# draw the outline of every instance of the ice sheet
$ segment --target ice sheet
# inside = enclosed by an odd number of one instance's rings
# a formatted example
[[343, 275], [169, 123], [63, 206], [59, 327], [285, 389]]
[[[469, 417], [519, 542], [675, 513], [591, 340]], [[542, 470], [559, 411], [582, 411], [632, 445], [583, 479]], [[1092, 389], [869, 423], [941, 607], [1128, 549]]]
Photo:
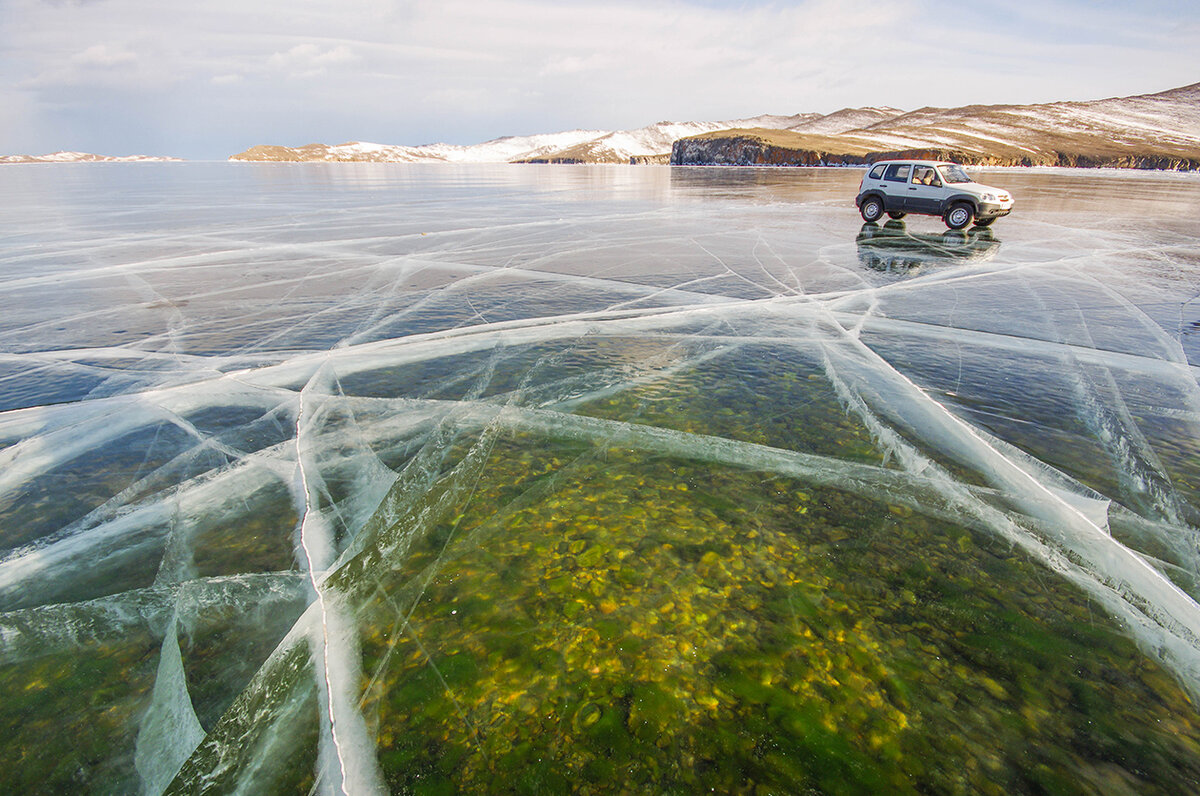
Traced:
[[[988, 230], [944, 234], [934, 218], [864, 226], [852, 209], [856, 170], [177, 165], [5, 169], [0, 236], [0, 553], [0, 658], [19, 683], [27, 662], [67, 653], [81, 656], [138, 632], [156, 640], [154, 687], [128, 716], [137, 748], [113, 749], [98, 771], [135, 769], [145, 792], [299, 787], [333, 793], [375, 793], [395, 786], [386, 711], [371, 701], [401, 661], [372, 658], [378, 636], [428, 665], [481, 756], [487, 742], [439, 646], [420, 629], [428, 599], [467, 557], [487, 554], [527, 509], [557, 510], [556, 489], [609, 456], [706, 468], [713, 483], [734, 472], [850, 494], [897, 518], [926, 517], [996, 541], [1087, 596], [1193, 699], [1200, 696], [1200, 258], [1200, 181], [1191, 176], [1003, 172], [990, 177], [1017, 195], [1017, 211]], [[556, 450], [545, 474], [506, 493], [497, 457], [539, 454]], [[503, 506], [479, 524], [462, 519], [487, 496]], [[212, 673], [241, 649], [252, 660], [224, 678]], [[253, 642], [253, 611], [275, 628]], [[724, 511], [738, 496], [720, 493], [703, 504]]]

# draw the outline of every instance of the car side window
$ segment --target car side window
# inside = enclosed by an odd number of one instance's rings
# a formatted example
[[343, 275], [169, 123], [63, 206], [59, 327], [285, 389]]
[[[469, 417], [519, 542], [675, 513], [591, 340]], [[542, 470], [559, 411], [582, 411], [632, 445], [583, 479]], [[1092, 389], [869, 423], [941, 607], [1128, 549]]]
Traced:
[[874, 167], [869, 173], [869, 177], [877, 180], [882, 178], [886, 165], [881, 164]]
[[936, 187], [941, 187], [941, 181], [933, 167], [927, 166], [918, 166], [914, 167], [912, 183]]
[[888, 167], [884, 177], [886, 181], [907, 182], [911, 171], [911, 164], [893, 164]]

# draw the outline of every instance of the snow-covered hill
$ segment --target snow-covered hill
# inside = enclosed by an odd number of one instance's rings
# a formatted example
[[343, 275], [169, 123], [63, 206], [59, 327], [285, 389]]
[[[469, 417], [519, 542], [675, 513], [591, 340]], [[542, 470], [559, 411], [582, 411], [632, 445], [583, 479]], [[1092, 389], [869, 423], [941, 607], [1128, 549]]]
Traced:
[[88, 153], [63, 151], [44, 155], [14, 155], [0, 156], [0, 163], [56, 163], [79, 162], [179, 162], [178, 158], [137, 155], [129, 156], [107, 156]]
[[301, 147], [257, 146], [231, 157], [234, 161], [425, 162], [476, 163], [545, 162], [630, 163], [631, 159], [669, 155], [674, 140], [711, 131], [749, 126], [776, 129], [784, 129], [813, 122], [824, 117], [820, 114], [799, 114], [789, 116], [765, 115], [740, 119], [705, 122], [660, 122], [630, 131], [578, 130], [527, 136], [501, 138], [479, 144], [464, 146], [444, 144], [409, 146], [355, 142], [337, 145], [311, 144]]
[[[784, 149], [809, 152], [796, 162], [825, 162], [822, 153], [836, 153], [849, 158], [838, 162], [860, 162], [874, 153], [919, 150], [959, 153], [978, 162], [1047, 164], [1119, 164], [1179, 168], [1200, 157], [1200, 87], [1200, 83], [1154, 94], [1081, 102], [1063, 102], [1034, 105], [975, 105], [956, 108], [924, 108], [909, 112], [887, 107], [848, 108], [829, 114], [768, 115], [719, 121], [661, 122], [627, 131], [581, 130], [498, 139], [470, 146], [439, 144], [404, 146], [354, 142], [340, 145], [311, 144], [303, 147], [256, 146], [229, 159], [248, 161], [338, 161], [500, 163], [504, 162], [597, 163], [665, 162], [675, 142], [700, 136], [704, 145], [691, 148], [700, 163], [715, 155], [720, 163], [718, 140], [724, 131], [737, 131], [741, 141], [754, 132], [777, 154]], [[739, 143], [743, 153], [752, 151]]]
[[678, 139], [711, 131], [749, 125], [774, 129], [784, 129], [821, 118], [819, 114], [800, 114], [792, 116], [764, 115], [745, 119], [709, 122], [677, 122], [663, 121], [635, 130], [606, 133], [590, 140], [512, 159], [523, 162], [625, 163], [635, 158], [645, 158], [669, 153], [673, 142]]
[[890, 149], [933, 146], [951, 147], [969, 152], [993, 151], [997, 144], [1037, 153], [1067, 143], [1138, 147], [1177, 145], [1192, 149], [1200, 144], [1200, 83], [1191, 85], [1154, 94], [1080, 102], [1064, 102], [1034, 105], [969, 106], [951, 109], [925, 108], [843, 132], [847, 140]]

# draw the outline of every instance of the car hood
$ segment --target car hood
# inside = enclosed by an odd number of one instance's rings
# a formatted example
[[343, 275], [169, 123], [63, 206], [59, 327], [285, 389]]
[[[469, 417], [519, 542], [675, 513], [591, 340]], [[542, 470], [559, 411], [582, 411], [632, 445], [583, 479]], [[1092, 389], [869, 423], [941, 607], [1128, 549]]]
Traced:
[[1010, 192], [1005, 189], [973, 182], [959, 184], [953, 187], [959, 190], [980, 196], [986, 193], [998, 195], [1011, 196]]

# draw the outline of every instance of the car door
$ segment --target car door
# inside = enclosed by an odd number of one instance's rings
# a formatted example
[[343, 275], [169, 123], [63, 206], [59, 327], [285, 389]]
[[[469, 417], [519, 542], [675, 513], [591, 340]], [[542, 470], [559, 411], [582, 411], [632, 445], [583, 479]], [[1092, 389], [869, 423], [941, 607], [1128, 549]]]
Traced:
[[884, 188], [885, 209], [890, 212], [904, 212], [906, 198], [906, 189], [909, 184], [912, 171], [912, 164], [906, 163], [893, 163], [888, 166], [883, 176], [883, 181], [880, 187]]
[[931, 165], [914, 164], [908, 185], [904, 192], [905, 196], [904, 208], [906, 212], [940, 215], [942, 206], [947, 192], [936, 169]]

